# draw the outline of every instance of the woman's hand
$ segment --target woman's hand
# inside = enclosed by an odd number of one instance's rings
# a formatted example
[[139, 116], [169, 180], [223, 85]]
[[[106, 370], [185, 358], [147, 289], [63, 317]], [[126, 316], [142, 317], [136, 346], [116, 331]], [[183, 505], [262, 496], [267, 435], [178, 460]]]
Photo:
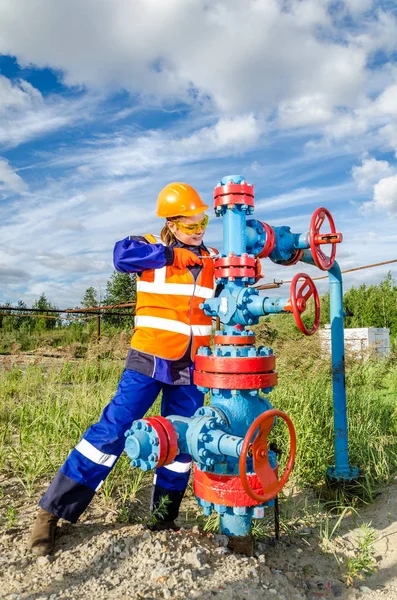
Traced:
[[200, 256], [198, 256], [191, 251], [183, 248], [174, 248], [174, 258], [173, 265], [180, 269], [186, 268], [195, 264], [202, 265], [202, 260]]

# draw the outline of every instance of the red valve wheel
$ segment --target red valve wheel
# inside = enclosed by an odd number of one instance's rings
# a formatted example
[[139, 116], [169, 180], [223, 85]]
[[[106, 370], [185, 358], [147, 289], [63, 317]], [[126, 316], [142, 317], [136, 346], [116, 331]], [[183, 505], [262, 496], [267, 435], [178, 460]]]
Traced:
[[[322, 270], [329, 270], [332, 266], [334, 262], [336, 254], [336, 243], [340, 243], [342, 240], [342, 234], [336, 232], [335, 224], [331, 213], [325, 207], [321, 207], [316, 209], [311, 219], [309, 234], [310, 247], [315, 264]], [[331, 229], [331, 233], [324, 234], [320, 234], [320, 230], [324, 222], [325, 218], [327, 218]], [[331, 256], [327, 257], [321, 249], [320, 245], [330, 243], [332, 244]]]
[[[292, 311], [296, 322], [301, 332], [305, 335], [313, 335], [318, 328], [320, 320], [320, 301], [316, 286], [311, 278], [307, 275], [303, 273], [297, 273], [292, 280], [290, 289], [291, 297]], [[306, 328], [301, 318], [301, 314], [306, 310], [307, 302], [312, 295], [315, 303], [315, 317], [312, 329], [310, 330]], [[300, 278], [304, 279], [303, 283], [300, 286], [297, 290], [297, 283]]]
[[[296, 435], [293, 423], [287, 414], [279, 410], [271, 409], [260, 415], [252, 424], [249, 428], [243, 442], [239, 461], [240, 473], [240, 478], [244, 489], [249, 497], [261, 503], [267, 502], [275, 498], [287, 482], [291, 473], [294, 463], [296, 452]], [[285, 421], [288, 427], [290, 436], [290, 447], [288, 461], [282, 477], [278, 480], [275, 470], [271, 467], [268, 456], [268, 444], [267, 439], [274, 422], [274, 417], [280, 417]], [[263, 495], [258, 494], [250, 488], [247, 476], [246, 463], [248, 453], [251, 448], [254, 470], [262, 486], [264, 493]], [[259, 426], [259, 430], [252, 444], [251, 439]]]

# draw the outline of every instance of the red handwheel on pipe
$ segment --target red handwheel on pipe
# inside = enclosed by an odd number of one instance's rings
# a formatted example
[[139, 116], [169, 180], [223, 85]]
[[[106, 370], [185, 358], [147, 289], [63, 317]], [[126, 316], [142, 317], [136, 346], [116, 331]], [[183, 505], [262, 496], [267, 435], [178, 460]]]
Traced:
[[[316, 286], [311, 278], [307, 275], [303, 273], [298, 273], [293, 277], [290, 290], [292, 311], [296, 322], [301, 332], [308, 336], [313, 335], [318, 328], [320, 320], [320, 301]], [[306, 310], [307, 302], [313, 295], [315, 306], [315, 316], [313, 325], [310, 331], [304, 324], [301, 317], [302, 313]], [[303, 278], [303, 281], [297, 289], [298, 281]]]
[[[249, 497], [261, 503], [267, 502], [275, 498], [287, 482], [291, 473], [294, 463], [296, 452], [296, 435], [293, 423], [287, 414], [277, 409], [271, 409], [260, 415], [252, 424], [249, 428], [243, 442], [239, 461], [240, 477], [243, 487]], [[288, 460], [283, 474], [279, 480], [275, 471], [270, 464], [268, 454], [268, 436], [273, 426], [275, 417], [279, 417], [285, 421], [288, 427], [290, 436], [290, 447]], [[252, 454], [254, 470], [259, 479], [263, 489], [263, 495], [256, 493], [250, 488], [247, 476], [247, 467], [246, 462], [249, 451]], [[251, 439], [259, 427], [259, 431], [251, 445]]]
[[[336, 254], [336, 244], [342, 242], [343, 238], [341, 233], [337, 233], [333, 218], [330, 212], [325, 207], [320, 207], [313, 213], [310, 224], [309, 235], [310, 246], [314, 262], [322, 270], [329, 270], [332, 266], [334, 262]], [[320, 230], [324, 222], [325, 218], [327, 218], [332, 232], [324, 234], [320, 234]], [[331, 256], [327, 257], [319, 246], [324, 244], [332, 244]]]

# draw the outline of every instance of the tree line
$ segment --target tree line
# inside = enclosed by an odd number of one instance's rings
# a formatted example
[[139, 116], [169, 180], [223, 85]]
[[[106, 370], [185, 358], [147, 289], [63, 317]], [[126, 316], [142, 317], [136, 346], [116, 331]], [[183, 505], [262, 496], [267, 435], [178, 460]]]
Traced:
[[[390, 329], [390, 337], [397, 337], [397, 286], [390, 271], [378, 285], [368, 285], [362, 284], [358, 287], [352, 286], [344, 295], [345, 324], [345, 328], [360, 328], [367, 327], [386, 328]], [[330, 322], [330, 314], [329, 291], [321, 297], [321, 324], [325, 324]]]
[[[43, 292], [40, 297], [32, 303], [31, 308], [36, 309], [36, 314], [52, 318], [32, 318], [23, 314], [30, 314], [26, 311], [28, 307], [22, 299], [15, 305], [19, 310], [15, 313], [7, 308], [12, 306], [11, 302], [6, 302], [0, 312], [0, 329], [8, 331], [17, 330], [42, 331], [56, 329], [72, 325], [81, 326], [89, 323], [91, 319], [85, 318], [74, 322], [68, 321], [59, 311], [61, 307], [54, 305]], [[70, 306], [69, 309], [75, 309], [96, 307], [101, 305], [107, 306], [135, 302], [136, 298], [136, 275], [114, 271], [106, 284], [105, 294], [102, 299], [94, 287], [87, 288], [79, 305], [74, 307]], [[132, 327], [133, 319], [106, 314], [110, 312], [130, 312], [134, 314], [134, 308], [103, 310], [103, 322], [116, 327]], [[75, 318], [76, 314], [71, 316]]]
[[[345, 328], [367, 327], [389, 328], [391, 337], [397, 337], [397, 286], [390, 271], [378, 285], [369, 285], [363, 284], [357, 287], [353, 286], [344, 294]], [[97, 290], [93, 287], [87, 287], [79, 306], [69, 308], [87, 308], [102, 305], [111, 305], [135, 302], [136, 298], [136, 276], [114, 271], [107, 283], [104, 297], [100, 298]], [[33, 319], [23, 316], [16, 316], [5, 308], [0, 311], [0, 329], [11, 330], [22, 330], [26, 328], [40, 331], [71, 326], [59, 313], [51, 313], [57, 318], [51, 319]], [[133, 326], [133, 319], [107, 315], [107, 310], [103, 309], [103, 322], [118, 328], [127, 328]], [[38, 309], [40, 314], [47, 315], [49, 310], [58, 310], [59, 308], [48, 300], [43, 293], [32, 305], [32, 308]], [[330, 322], [329, 292], [321, 296], [321, 326]], [[20, 309], [19, 315], [23, 315], [27, 306], [21, 299], [16, 306]], [[94, 321], [87, 318], [77, 322], [78, 327]], [[126, 309], [112, 309], [112, 312], [125, 312]], [[5, 306], [12, 306], [9, 302]], [[133, 314], [134, 310], [128, 309]]]

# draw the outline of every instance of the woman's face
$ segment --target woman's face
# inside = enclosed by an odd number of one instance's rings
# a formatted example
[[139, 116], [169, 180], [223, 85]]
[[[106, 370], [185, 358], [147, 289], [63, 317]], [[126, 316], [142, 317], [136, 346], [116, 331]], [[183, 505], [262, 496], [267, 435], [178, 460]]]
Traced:
[[170, 230], [178, 240], [187, 245], [200, 246], [205, 232], [205, 227], [200, 227], [196, 232], [192, 233], [187, 233], [183, 231], [178, 227], [178, 223], [181, 223], [183, 225], [192, 225], [204, 220], [205, 214], [201, 213], [196, 215], [188, 217], [180, 216], [175, 223], [175, 221], [167, 221], [167, 225]]

